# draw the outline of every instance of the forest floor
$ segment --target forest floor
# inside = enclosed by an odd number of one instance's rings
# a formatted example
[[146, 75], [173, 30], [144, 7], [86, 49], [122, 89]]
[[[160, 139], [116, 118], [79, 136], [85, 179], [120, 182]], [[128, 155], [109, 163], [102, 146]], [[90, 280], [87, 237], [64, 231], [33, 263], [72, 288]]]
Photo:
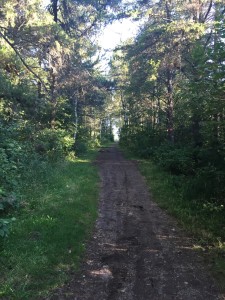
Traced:
[[63, 287], [56, 290], [46, 299], [103, 300], [174, 300], [178, 299], [183, 300], [198, 300], [225, 299], [225, 296], [220, 293], [201, 256], [196, 250], [192, 238], [179, 228], [174, 220], [170, 217], [152, 200], [143, 176], [139, 172], [135, 161], [126, 160], [116, 146], [100, 149], [96, 163], [100, 171], [101, 181], [101, 190], [99, 206], [99, 214], [92, 238], [87, 245], [86, 254], [81, 265], [79, 273], [71, 275], [71, 279]]

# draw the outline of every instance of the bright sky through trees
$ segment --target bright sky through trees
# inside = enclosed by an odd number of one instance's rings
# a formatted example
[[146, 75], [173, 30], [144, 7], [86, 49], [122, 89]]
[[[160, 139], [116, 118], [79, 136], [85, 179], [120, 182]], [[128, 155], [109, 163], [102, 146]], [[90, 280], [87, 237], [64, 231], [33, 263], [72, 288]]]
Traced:
[[121, 21], [116, 21], [112, 24], [109, 25], [105, 27], [99, 39], [100, 44], [103, 48], [104, 49], [111, 49], [115, 48], [115, 46], [129, 38], [133, 37], [137, 31], [137, 26], [135, 22], [133, 22], [129, 19], [125, 19]]
[[106, 52], [106, 58], [109, 58], [112, 54], [113, 49], [119, 44], [132, 37], [137, 33], [138, 27], [137, 23], [133, 22], [129, 19], [124, 19], [120, 21], [116, 21], [112, 24], [107, 25], [103, 30], [98, 40], [100, 45], [102, 48], [103, 52]]
[[[122, 20], [113, 22], [113, 23], [108, 25], [104, 28], [102, 30], [97, 40], [99, 44], [102, 49], [101, 51], [101, 55], [103, 59], [102, 66], [103, 69], [107, 68], [107, 64], [112, 54], [113, 49], [119, 44], [132, 37], [137, 33], [138, 27], [138, 22], [131, 21], [130, 19], [124, 19]], [[43, 0], [43, 6], [45, 6], [46, 7], [49, 3], [50, 5], [50, 0]]]
[[[101, 59], [100, 63], [98, 67], [104, 72], [107, 73], [109, 69], [109, 65], [108, 64], [113, 53], [113, 49], [118, 45], [122, 43], [128, 39], [134, 37], [136, 34], [138, 30], [138, 22], [135, 22], [130, 19], [122, 19], [121, 21], [117, 20], [103, 28], [97, 39], [97, 42], [101, 48], [99, 53], [96, 55], [100, 55]], [[119, 140], [118, 132], [118, 128], [117, 128], [114, 123], [113, 128], [113, 132], [115, 140]], [[43, 0], [43, 6], [46, 7], [51, 2], [48, 0]]]

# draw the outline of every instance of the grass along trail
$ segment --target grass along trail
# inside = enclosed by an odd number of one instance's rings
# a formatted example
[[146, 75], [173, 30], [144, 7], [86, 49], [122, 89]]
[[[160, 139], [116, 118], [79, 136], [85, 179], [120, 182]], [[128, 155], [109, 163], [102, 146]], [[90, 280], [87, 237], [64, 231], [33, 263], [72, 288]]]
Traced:
[[150, 196], [144, 179], [138, 170], [136, 163], [125, 159], [116, 146], [101, 150], [96, 162], [100, 170], [101, 182], [101, 189], [99, 209], [99, 214], [93, 236], [87, 245], [86, 255], [80, 269], [80, 272], [71, 276], [71, 280], [62, 287], [54, 291], [47, 299], [56, 300], [70, 299], [83, 300], [171, 300], [215, 300], [224, 299], [224, 295], [219, 292], [215, 282], [203, 262], [202, 258], [195, 250], [193, 246], [193, 240], [179, 228], [174, 220], [170, 217], [153, 202]]
[[22, 191], [21, 207], [18, 211], [9, 236], [5, 241], [1, 248], [0, 257], [1, 272], [0, 279], [0, 299], [42, 299], [52, 290], [63, 284], [71, 274], [78, 269], [80, 258], [83, 254], [85, 248], [84, 244], [91, 231], [96, 217], [98, 194], [98, 178], [97, 169], [91, 163], [91, 157], [80, 159], [63, 161], [54, 165], [48, 164], [35, 169], [28, 170], [28, 175], [23, 187]]
[[[18, 212], [12, 231], [1, 250], [0, 263], [1, 263], [0, 292], [0, 299], [32, 299], [61, 300], [66, 299], [87, 300], [165, 300], [182, 300], [197, 299], [217, 300], [224, 299], [224, 295], [219, 290], [205, 265], [202, 257], [194, 246], [194, 240], [180, 229], [176, 222], [153, 202], [145, 181], [139, 171], [135, 161], [126, 160], [116, 146], [100, 149], [95, 165], [91, 164], [94, 158], [90, 156], [83, 159], [69, 160], [53, 165], [45, 165], [34, 170], [29, 170], [28, 179], [23, 188], [22, 206]], [[156, 182], [162, 179], [159, 174], [155, 174], [155, 182], [148, 172], [149, 165], [143, 162], [142, 170], [147, 178], [153, 184], [154, 194], [161, 198], [155, 191], [157, 186], [161, 196], [165, 195]], [[97, 216], [97, 206], [99, 195], [99, 179], [97, 167], [101, 178], [101, 190]], [[93, 232], [92, 230], [97, 217], [97, 221]]]

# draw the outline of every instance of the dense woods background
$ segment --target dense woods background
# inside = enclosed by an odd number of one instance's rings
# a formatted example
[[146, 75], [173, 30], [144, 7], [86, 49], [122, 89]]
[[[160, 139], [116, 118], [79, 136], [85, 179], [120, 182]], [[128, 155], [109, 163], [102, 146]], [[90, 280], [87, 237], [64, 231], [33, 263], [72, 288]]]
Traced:
[[[112, 97], [108, 91], [111, 85], [98, 70], [96, 66], [99, 60], [97, 54], [98, 46], [94, 42], [94, 36], [99, 28], [114, 18], [114, 9], [118, 8], [118, 1], [62, 1], [52, 0], [46, 8], [42, 0], [7, 1], [1, 0], [0, 5], [0, 54], [1, 58], [0, 75], [0, 197], [0, 210], [4, 215], [12, 207], [18, 205], [21, 180], [28, 170], [38, 168], [43, 161], [56, 161], [69, 154], [84, 152], [90, 147], [99, 144], [99, 140], [112, 139], [112, 129], [110, 108], [107, 106]], [[0, 237], [7, 234], [6, 225], [9, 221], [2, 218], [0, 222]]]
[[224, 104], [225, 64], [225, 52], [224, 1], [159, 1], [155, 3], [143, 3], [139, 13], [145, 12], [146, 20], [134, 41], [121, 46], [115, 53], [112, 63], [112, 72], [117, 76], [118, 96], [121, 100], [122, 107], [123, 123], [121, 130], [121, 144], [128, 145], [132, 151], [145, 158], [152, 158], [163, 168], [173, 174], [177, 185], [182, 186], [183, 192], [188, 199], [193, 198], [198, 199], [196, 206], [210, 205], [211, 209], [224, 211], [225, 181], [225, 146], [224, 142], [225, 134]]

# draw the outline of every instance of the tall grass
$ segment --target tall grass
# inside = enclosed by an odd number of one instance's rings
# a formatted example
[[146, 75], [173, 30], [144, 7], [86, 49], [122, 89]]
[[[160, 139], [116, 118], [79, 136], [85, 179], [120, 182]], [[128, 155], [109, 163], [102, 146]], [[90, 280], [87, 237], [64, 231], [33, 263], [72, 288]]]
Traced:
[[177, 219], [182, 226], [195, 237], [195, 242], [194, 249], [202, 252], [214, 275], [217, 279], [223, 291], [225, 292], [225, 230], [225, 219], [224, 208], [219, 205], [213, 205], [206, 200], [208, 199], [203, 199], [200, 201], [192, 198], [184, 197], [182, 189], [185, 187], [185, 182], [179, 183], [180, 180], [185, 180], [185, 177], [171, 175], [149, 160], [139, 160], [139, 169], [146, 179], [147, 183], [155, 201], [159, 204], [160, 207], [166, 210]]
[[45, 163], [41, 166], [37, 164], [27, 171], [21, 191], [21, 207], [17, 213], [15, 222], [13, 222], [9, 237], [5, 240], [0, 250], [0, 298], [7, 299], [34, 299], [42, 297], [47, 294], [50, 290], [60, 286], [68, 277], [69, 271], [78, 269], [80, 259], [85, 249], [85, 241], [90, 234], [97, 214], [98, 185], [98, 177], [96, 168], [91, 163], [90, 158], [85, 159], [80, 159], [63, 161], [54, 165]]

